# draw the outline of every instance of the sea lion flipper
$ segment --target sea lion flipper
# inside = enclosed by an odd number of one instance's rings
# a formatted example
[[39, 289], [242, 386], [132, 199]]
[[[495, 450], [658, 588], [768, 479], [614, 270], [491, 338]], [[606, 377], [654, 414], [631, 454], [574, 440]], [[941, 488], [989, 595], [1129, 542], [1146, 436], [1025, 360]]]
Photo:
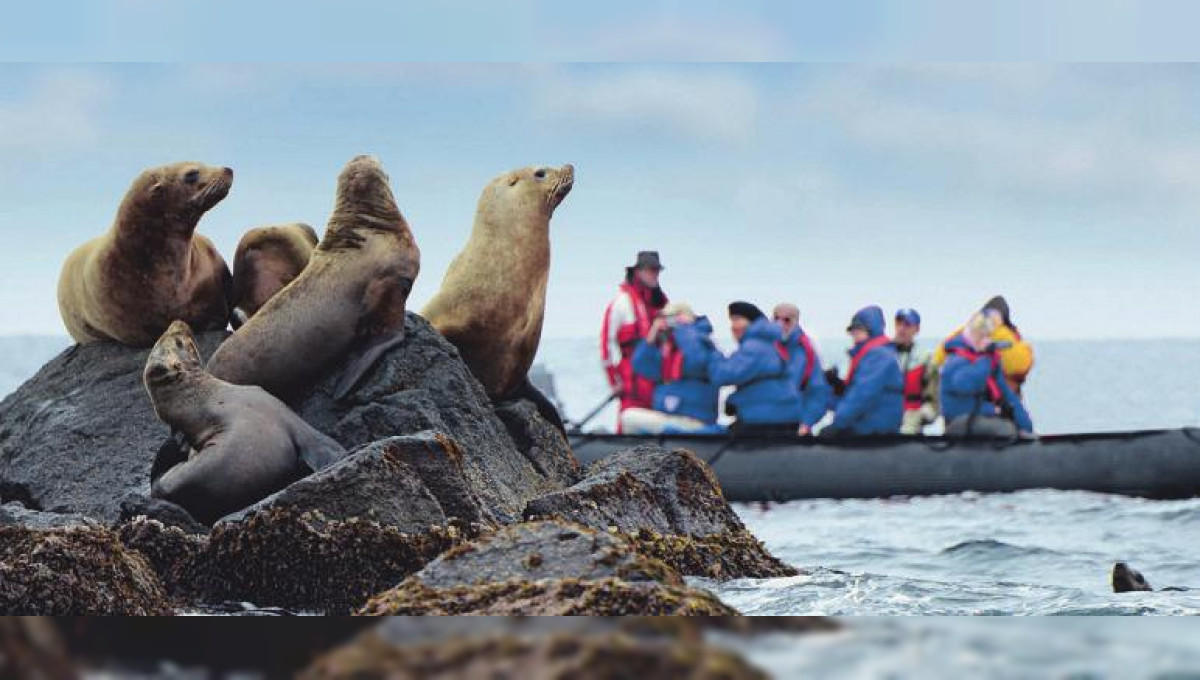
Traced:
[[537, 408], [541, 416], [558, 430], [566, 437], [567, 435], [566, 428], [560, 413], [554, 403], [532, 384], [527, 376], [518, 387], [511, 392], [508, 398], [512, 400], [523, 399], [531, 401]]
[[151, 469], [150, 478], [151, 484], [157, 482], [162, 475], [170, 469], [188, 460], [188, 456], [191, 447], [182, 432], [172, 429], [171, 434], [158, 451]]
[[235, 330], [238, 329], [247, 322], [249, 317], [241, 307], [234, 307], [231, 313], [230, 318], [231, 327]]
[[343, 400], [373, 367], [376, 362], [388, 351], [397, 346], [404, 340], [405, 336], [402, 329], [393, 334], [373, 339], [360, 353], [348, 362], [342, 375], [335, 386], [334, 400]]
[[299, 447], [299, 456], [302, 462], [315, 472], [328, 468], [342, 459], [347, 455], [347, 451], [334, 440], [318, 432], [314, 432], [303, 445]]

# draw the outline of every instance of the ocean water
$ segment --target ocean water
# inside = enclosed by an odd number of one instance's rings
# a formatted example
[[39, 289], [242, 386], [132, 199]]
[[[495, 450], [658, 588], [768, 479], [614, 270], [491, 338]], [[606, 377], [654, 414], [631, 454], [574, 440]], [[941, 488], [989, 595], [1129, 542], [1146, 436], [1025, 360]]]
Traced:
[[[749, 527], [776, 555], [807, 572], [795, 578], [705, 583], [729, 603], [750, 614], [915, 615], [977, 615], [1200, 614], [1200, 591], [1112, 594], [1108, 575], [1114, 561], [1128, 561], [1156, 586], [1200, 586], [1200, 500], [1152, 501], [1078, 492], [1030, 491], [1013, 494], [985, 495], [973, 494], [911, 499], [797, 502], [736, 508]], [[1172, 341], [1037, 342], [1037, 366], [1027, 388], [1027, 399], [1038, 429], [1044, 432], [1133, 429], [1200, 425], [1200, 340]], [[568, 418], [578, 419], [604, 398], [605, 386], [592, 338], [545, 341], [538, 360], [552, 372]], [[64, 338], [0, 338], [0, 394], [7, 393], [67, 344]], [[921, 623], [932, 650], [938, 640], [966, 642], [974, 633], [956, 633], [952, 624]], [[853, 635], [887, 646], [893, 623], [856, 624]], [[810, 643], [830, 652], [847, 633]], [[822, 356], [839, 359], [845, 347], [825, 342]], [[612, 427], [613, 412], [605, 412], [591, 426]], [[1018, 639], [1037, 639], [1033, 628], [1010, 633]]]
[[[911, 615], [987, 615], [1200, 614], [1200, 591], [1114, 595], [1108, 577], [1114, 561], [1128, 561], [1158, 587], [1200, 585], [1200, 499], [1162, 502], [1077, 492], [1030, 491], [1013, 494], [970, 494], [912, 499], [799, 501], [768, 506], [738, 506], [739, 515], [774, 554], [809, 573], [795, 578], [741, 581], [724, 584], [703, 583], [740, 610], [752, 614]], [[1045, 433], [1138, 429], [1200, 425], [1200, 340], [1036, 342], [1037, 363], [1025, 393], [1037, 429]], [[578, 420], [604, 398], [606, 387], [594, 339], [545, 341], [538, 359], [552, 374], [568, 418]], [[821, 347], [822, 358], [844, 366], [845, 344], [825, 342]], [[612, 429], [616, 410], [610, 406], [588, 428]], [[887, 627], [872, 630], [875, 637], [887, 637]]]

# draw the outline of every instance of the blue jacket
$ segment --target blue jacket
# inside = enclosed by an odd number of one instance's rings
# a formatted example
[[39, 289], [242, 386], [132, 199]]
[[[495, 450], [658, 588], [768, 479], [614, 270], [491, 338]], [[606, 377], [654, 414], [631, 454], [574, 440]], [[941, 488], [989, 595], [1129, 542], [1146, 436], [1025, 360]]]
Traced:
[[800, 340], [803, 330], [797, 327], [782, 341], [789, 354], [788, 371], [792, 381], [800, 392], [802, 402], [801, 423], [811, 427], [821, 420], [829, 409], [832, 401], [833, 392], [823, 372], [819, 356], [814, 355], [814, 363], [806, 389], [801, 384], [806, 369], [807, 358]]
[[787, 366], [776, 346], [782, 339], [780, 328], [770, 320], [764, 317], [753, 322], [747, 329], [734, 353], [728, 359], [716, 353], [709, 362], [708, 373], [710, 382], [717, 386], [734, 385], [738, 388], [727, 400], [735, 408], [738, 421], [747, 424], [769, 424], [800, 423], [802, 416], [802, 405], [797, 385], [792, 379]]
[[655, 383], [653, 394], [653, 408], [657, 411], [694, 418], [710, 424], [716, 422], [719, 389], [708, 380], [708, 365], [711, 358], [719, 353], [711, 340], [712, 326], [706, 317], [699, 317], [694, 323], [677, 325], [672, 331], [673, 342], [683, 357], [681, 378], [671, 383], [664, 382], [662, 369], [663, 357], [659, 347], [644, 340], [639, 341], [632, 356], [632, 365], [634, 372]]
[[[835, 431], [858, 435], [898, 433], [903, 417], [903, 390], [904, 380], [894, 347], [889, 343], [867, 352], [861, 359], [845, 393], [836, 405], [834, 419], [829, 428]], [[870, 306], [857, 312], [853, 319], [867, 326], [871, 340], [883, 336], [886, 322], [882, 310], [876, 306]], [[852, 361], [865, 349], [861, 342], [849, 351]]]
[[999, 388], [1001, 401], [1011, 410], [1013, 419], [1019, 430], [1033, 432], [1033, 426], [1029, 413], [1003, 377], [1001, 362], [993, 362], [984, 357], [974, 361], [958, 355], [954, 350], [971, 349], [961, 333], [945, 343], [946, 357], [941, 376], [941, 405], [943, 414], [947, 423], [960, 416], [976, 413], [982, 415], [1001, 416], [999, 407], [989, 399], [987, 384], [989, 375], [994, 378], [995, 385]]

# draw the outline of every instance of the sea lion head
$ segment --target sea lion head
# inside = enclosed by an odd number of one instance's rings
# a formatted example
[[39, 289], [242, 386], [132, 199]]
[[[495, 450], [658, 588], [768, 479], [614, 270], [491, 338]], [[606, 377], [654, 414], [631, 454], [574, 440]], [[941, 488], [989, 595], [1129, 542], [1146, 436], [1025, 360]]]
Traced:
[[338, 176], [335, 216], [344, 215], [390, 223], [386, 225], [381, 224], [379, 228], [393, 228], [396, 221], [404, 222], [390, 187], [390, 181], [379, 160], [373, 156], [361, 155], [350, 160]]
[[187, 323], [177, 320], [172, 323], [155, 344], [148, 357], [143, 376], [146, 387], [151, 390], [155, 387], [176, 380], [180, 375], [202, 371], [201, 358], [191, 329]]
[[123, 209], [132, 209], [143, 215], [157, 214], [166, 216], [170, 225], [178, 224], [189, 230], [193, 229], [201, 216], [227, 196], [232, 185], [233, 173], [232, 168], [212, 166], [194, 162], [180, 162], [148, 169], [136, 178], [127, 196]]
[[510, 223], [531, 212], [544, 215], [547, 221], [574, 185], [574, 167], [568, 164], [558, 168], [543, 166], [533, 166], [510, 171], [492, 180], [484, 191], [481, 202], [499, 223]]
[[1141, 591], [1152, 591], [1153, 589], [1141, 573], [1133, 569], [1123, 562], [1119, 562], [1114, 565], [1112, 573], [1112, 585], [1114, 593], [1119, 593]]

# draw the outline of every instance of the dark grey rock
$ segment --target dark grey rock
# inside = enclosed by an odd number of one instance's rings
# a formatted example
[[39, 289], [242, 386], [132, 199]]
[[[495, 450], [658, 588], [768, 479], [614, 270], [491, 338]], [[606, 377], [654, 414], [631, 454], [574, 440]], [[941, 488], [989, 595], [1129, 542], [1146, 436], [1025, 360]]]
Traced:
[[359, 518], [408, 532], [418, 533], [426, 531], [432, 526], [445, 526], [454, 516], [467, 523], [491, 521], [490, 515], [466, 483], [460, 454], [453, 441], [440, 434], [424, 432], [412, 436], [392, 437], [363, 446], [332, 466], [295, 483], [252, 506], [221, 521], [239, 521], [252, 514], [271, 509], [287, 509], [301, 512], [316, 511], [328, 520], [347, 520]]
[[207, 535], [209, 529], [194, 518], [183, 508], [176, 504], [166, 500], [150, 498], [136, 494], [132, 494], [121, 501], [119, 522], [125, 522], [139, 517], [143, 517], [157, 521], [167, 527], [174, 527], [189, 535]]
[[512, 525], [453, 549], [427, 565], [413, 577], [429, 587], [444, 588], [518, 580], [567, 579], [595, 580], [609, 578], [620, 578], [629, 582], [654, 581], [681, 583], [677, 575], [660, 565], [656, 569], [633, 551], [626, 542], [610, 534], [563, 522], [548, 521]]
[[[75, 512], [110, 522], [120, 517], [119, 503], [130, 493], [148, 494], [151, 464], [170, 429], [156, 418], [142, 382], [142, 373], [149, 349], [133, 349], [114, 342], [72, 346], [47, 363], [38, 373], [0, 403], [0, 501], [18, 500], [33, 509], [60, 512]], [[196, 337], [201, 353], [207, 357], [227, 334], [213, 331]]]
[[748, 577], [761, 578], [796, 575], [796, 569], [778, 560], [748, 531], [721, 494], [720, 488], [708, 465], [686, 450], [669, 451], [657, 446], [644, 446], [617, 453], [592, 465], [582, 483], [531, 501], [524, 512], [527, 518], [559, 518], [601, 530], [617, 530], [644, 555], [658, 559], [684, 575], [723, 579]]
[[104, 525], [96, 520], [79, 514], [66, 514], [42, 512], [28, 509], [18, 502], [11, 502], [0, 507], [0, 526], [18, 526], [33, 529], [57, 529], [75, 527], [98, 527]]
[[514, 443], [538, 473], [560, 487], [572, 486], [582, 478], [581, 468], [561, 430], [543, 418], [535, 404], [527, 399], [496, 405], [495, 411], [505, 426]]
[[530, 502], [525, 513], [528, 517], [559, 517], [600, 529], [614, 527], [623, 532], [654, 531], [659, 533], [692, 536], [706, 536], [745, 529], [721, 493], [719, 485], [709, 468], [692, 453], [681, 449], [672, 451], [656, 446], [642, 446], [614, 454], [593, 464], [582, 481], [571, 488], [546, 495]]
[[[420, 317], [410, 312], [405, 323], [406, 340], [383, 357], [350, 395], [338, 402], [332, 396], [340, 371], [335, 371], [296, 404], [296, 411], [312, 425], [350, 449], [390, 437], [428, 430], [443, 433], [456, 442], [461, 452], [464, 473], [470, 489], [481, 498], [490, 512], [504, 521], [518, 520], [527, 500], [561, 488], [554, 471], [570, 462], [541, 462], [541, 473], [514, 443], [477, 380], [461, 360], [457, 350]], [[570, 454], [565, 445], [556, 455]]]

